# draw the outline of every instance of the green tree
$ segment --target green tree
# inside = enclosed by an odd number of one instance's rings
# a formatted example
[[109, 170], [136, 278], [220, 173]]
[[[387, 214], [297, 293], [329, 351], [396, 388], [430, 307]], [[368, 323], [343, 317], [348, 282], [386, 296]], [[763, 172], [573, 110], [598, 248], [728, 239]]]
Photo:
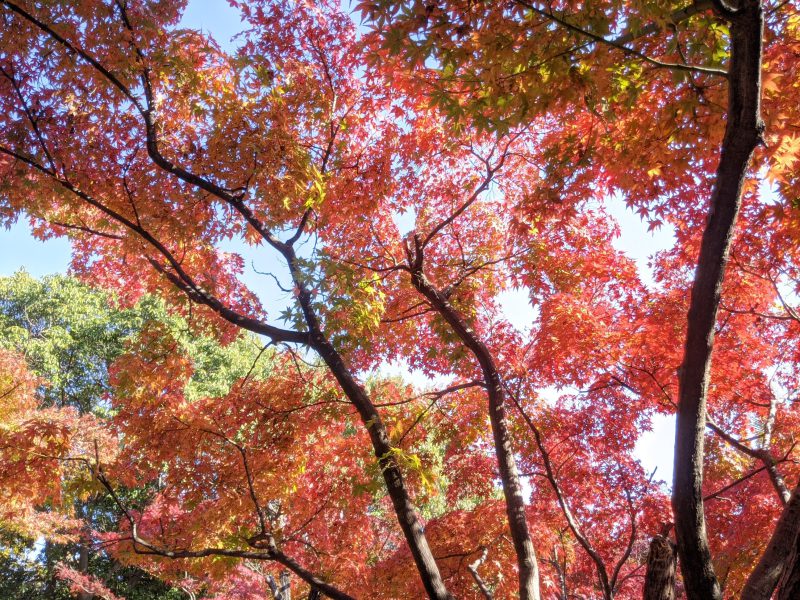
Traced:
[[[165, 323], [195, 363], [195, 375], [189, 385], [191, 395], [224, 394], [233, 382], [251, 372], [256, 363], [266, 367], [269, 361], [255, 337], [242, 337], [226, 347], [190, 332], [186, 322], [170, 316], [160, 300], [148, 296], [132, 308], [120, 308], [107, 293], [88, 287], [72, 277], [57, 275], [36, 279], [23, 271], [0, 279], [0, 347], [24, 353], [31, 371], [43, 379], [38, 395], [45, 406], [73, 407], [83, 414], [91, 413], [100, 418], [112, 416], [107, 396], [110, 392], [109, 367], [145, 325], [154, 321]], [[56, 544], [26, 539], [6, 529], [0, 521], [0, 598], [12, 600], [73, 598], [67, 586], [56, 577], [56, 566], [64, 562], [103, 581], [116, 594], [129, 600], [175, 600], [186, 597], [183, 592], [159, 581], [140, 569], [121, 565], [88, 539], [86, 544]], [[98, 530], [112, 528], [118, 517], [114, 504], [103, 494], [82, 501], [75, 499], [75, 510]], [[124, 490], [127, 502], [135, 506], [146, 501], [149, 490]], [[80, 600], [90, 600], [92, 595], [85, 595]]]

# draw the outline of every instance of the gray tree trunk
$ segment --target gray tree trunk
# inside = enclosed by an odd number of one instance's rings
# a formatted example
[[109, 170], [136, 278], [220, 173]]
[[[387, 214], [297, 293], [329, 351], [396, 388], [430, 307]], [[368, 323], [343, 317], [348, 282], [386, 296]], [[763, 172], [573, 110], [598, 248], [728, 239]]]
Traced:
[[647, 567], [643, 600], [675, 600], [676, 593], [675, 589], [677, 562], [676, 546], [666, 536], [658, 535], [652, 538], [649, 549], [647, 560]]
[[763, 10], [760, 0], [738, 0], [734, 3], [714, 0], [716, 13], [730, 22], [731, 57], [729, 63], [727, 121], [706, 225], [703, 234], [690, 301], [687, 332], [679, 386], [675, 451], [675, 463], [672, 501], [678, 552], [688, 600], [721, 600], [721, 590], [714, 569], [706, 532], [703, 502], [704, 439], [706, 424], [706, 406], [717, 313], [726, 266], [740, 205], [743, 185], [753, 151], [761, 139], [763, 125], [760, 116]]
[[758, 563], [750, 575], [741, 594], [741, 600], [769, 600], [775, 590], [788, 559], [792, 553], [793, 545], [800, 531], [800, 484], [794, 490], [783, 510], [767, 546]]

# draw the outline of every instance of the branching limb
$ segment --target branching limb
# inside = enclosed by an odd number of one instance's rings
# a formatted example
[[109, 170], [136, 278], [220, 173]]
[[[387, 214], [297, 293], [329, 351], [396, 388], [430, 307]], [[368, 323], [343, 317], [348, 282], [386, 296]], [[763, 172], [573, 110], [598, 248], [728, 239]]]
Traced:
[[496, 174], [503, 166], [508, 155], [509, 149], [514, 142], [521, 136], [524, 131], [524, 129], [509, 137], [504, 146], [499, 158], [496, 163], [491, 164], [491, 154], [488, 158], [478, 157], [483, 163], [485, 168], [485, 172], [478, 185], [464, 202], [460, 205], [449, 215], [439, 223], [433, 227], [421, 243], [421, 247], [425, 248], [435, 236], [439, 234], [444, 228], [451, 224], [473, 204], [482, 194], [488, 190]]
[[181, 559], [202, 558], [212, 556], [221, 556], [254, 560], [264, 560], [276, 562], [284, 566], [309, 584], [319, 589], [326, 595], [335, 600], [354, 600], [351, 596], [324, 581], [303, 567], [295, 560], [278, 549], [274, 539], [263, 540], [255, 540], [253, 544], [254, 550], [241, 550], [221, 548], [207, 548], [200, 550], [171, 550], [160, 547], [140, 537], [138, 533], [138, 524], [136, 519], [122, 501], [109, 481], [100, 465], [96, 465], [94, 469], [95, 476], [118, 508], [129, 525], [131, 532], [130, 538], [134, 552], [138, 554], [157, 556], [172, 559]]
[[479, 590], [485, 599], [486, 600], [493, 600], [493, 594], [480, 575], [478, 569], [485, 561], [488, 555], [488, 547], [485, 547], [480, 557], [468, 565], [467, 568], [474, 580]]
[[616, 49], [628, 55], [639, 59], [658, 68], [726, 77], [728, 76], [727, 71], [710, 67], [666, 62], [657, 60], [614, 39], [609, 39], [577, 26], [549, 10], [542, 9], [524, 0], [515, 0], [518, 4], [574, 33], [587, 37], [595, 42], [604, 44]]
[[[611, 590], [616, 590], [619, 580], [619, 576], [623, 567], [631, 555], [638, 534], [637, 519], [637, 512], [630, 490], [625, 487], [624, 492], [628, 509], [628, 514], [630, 522], [630, 529], [627, 543], [625, 549], [613, 568], [610, 583]], [[650, 479], [650, 483], [655, 472], [652, 472]]]
[[88, 52], [74, 45], [48, 25], [15, 3], [8, 0], [0, 0], [0, 4], [20, 16], [67, 49], [71, 53], [78, 56], [97, 71], [114, 87], [121, 92], [123, 96], [133, 104], [140, 113], [144, 113], [144, 107], [125, 83], [118, 77], [105, 67], [93, 56]]
[[310, 337], [306, 333], [278, 328], [259, 320], [238, 313], [224, 304], [217, 298], [201, 288], [183, 268], [180, 261], [172, 254], [166, 246], [140, 225], [126, 217], [77, 187], [66, 178], [57, 174], [34, 160], [4, 146], [0, 146], [0, 153], [14, 158], [48, 177], [63, 188], [106, 215], [115, 222], [134, 233], [165, 259], [171, 270], [161, 263], [152, 258], [148, 259], [151, 265], [165, 276], [192, 300], [210, 308], [224, 319], [247, 330], [270, 337], [273, 341], [310, 345]]
[[614, 590], [604, 561], [585, 534], [570, 508], [566, 498], [558, 482], [556, 471], [553, 466], [549, 453], [545, 447], [540, 432], [515, 395], [506, 389], [518, 411], [525, 421], [534, 437], [535, 442], [541, 456], [545, 469], [545, 476], [555, 493], [559, 505], [573, 535], [595, 564], [603, 593], [604, 599], [612, 600]]
[[784, 506], [788, 503], [791, 493], [777, 467], [777, 461], [767, 449], [759, 448], [752, 448], [734, 437], [725, 431], [708, 415], [706, 425], [710, 429], [723, 440], [740, 452], [760, 461], [763, 463], [769, 475], [771, 481], [781, 501]]

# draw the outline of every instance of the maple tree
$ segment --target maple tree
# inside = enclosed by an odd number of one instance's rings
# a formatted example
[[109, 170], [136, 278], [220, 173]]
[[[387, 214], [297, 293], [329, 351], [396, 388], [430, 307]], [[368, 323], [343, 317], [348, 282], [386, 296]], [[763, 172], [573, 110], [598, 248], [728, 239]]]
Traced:
[[[110, 416], [108, 368], [124, 352], [126, 341], [136, 337], [146, 324], [155, 321], [168, 324], [197, 366], [190, 393], [220, 392], [247, 373], [259, 354], [258, 373], [267, 362], [256, 340], [242, 338], [222, 349], [212, 339], [187, 337], [184, 324], [168, 316], [158, 299], [147, 297], [128, 310], [115, 309], [106, 294], [91, 289], [68, 277], [52, 276], [37, 280], [22, 271], [10, 277], [0, 278], [0, 347], [23, 354], [29, 369], [42, 383], [35, 388], [40, 406], [70, 409], [102, 419]], [[81, 530], [81, 540], [75, 543], [55, 544], [48, 540], [40, 547], [11, 529], [1, 532], [4, 551], [0, 568], [3, 575], [0, 595], [8, 599], [40, 597], [65, 598], [72, 597], [57, 576], [60, 563], [69, 563], [71, 555], [78, 554], [76, 569], [108, 582], [116, 593], [132, 600], [136, 598], [176, 598], [179, 590], [171, 590], [141, 571], [120, 564], [95, 548], [104, 545], [98, 540], [85, 540], [87, 530]], [[115, 525], [117, 518], [115, 507], [104, 495], [92, 493], [79, 484], [80, 477], [63, 479], [60, 501], [91, 525], [87, 533]], [[128, 501], [138, 502], [149, 493], [145, 490], [128, 490]], [[5, 474], [10, 481], [21, 476], [18, 470]], [[51, 507], [44, 505], [38, 509], [46, 511]], [[18, 525], [18, 518], [9, 522]]]
[[[580, 153], [568, 166], [604, 177], [608, 193], [620, 193], [658, 226], [664, 217], [679, 228], [679, 244], [686, 244], [687, 265], [696, 265], [691, 291], [686, 339], [678, 386], [676, 450], [673, 506], [677, 544], [689, 598], [715, 598], [721, 594], [707, 538], [703, 504], [706, 409], [712, 376], [711, 357], [723, 280], [746, 181], [753, 152], [763, 139], [761, 70], [766, 67], [764, 97], [771, 143], [761, 159], [784, 202], [791, 202], [794, 177], [784, 175], [787, 157], [780, 148], [796, 135], [785, 119], [794, 110], [790, 83], [776, 99], [777, 82], [794, 71], [784, 63], [796, 57], [796, 13], [784, 3], [701, 1], [688, 5], [619, 5], [613, 2], [540, 4], [520, 1], [503, 4], [446, 2], [362, 2], [361, 8], [383, 32], [383, 47], [416, 66], [432, 97], [456, 118], [502, 131], [511, 123], [532, 123], [568, 114], [573, 120], [556, 125], [557, 137], [542, 154], [562, 157], [565, 150]], [[785, 541], [770, 547], [762, 562], [774, 573], [756, 570], [745, 591], [746, 597], [769, 597], [788, 549]], [[770, 451], [739, 444], [738, 450], [764, 461], [784, 504], [791, 497], [779, 477]], [[692, 223], [703, 233], [696, 261], [698, 239], [680, 235]], [[783, 257], [777, 256], [759, 276], [774, 280], [769, 271], [782, 269]], [[783, 519], [776, 532], [791, 539], [796, 531], [796, 522], [786, 529]], [[711, 190], [707, 214], [702, 203], [685, 201]], [[735, 252], [748, 263], [753, 253], [733, 246]], [[658, 205], [677, 194], [684, 197], [667, 208]], [[770, 295], [758, 299], [756, 304], [776, 302]], [[759, 197], [751, 182], [749, 193], [757, 204]], [[710, 429], [725, 437], [719, 427], [709, 420]], [[643, 123], [647, 123], [647, 131], [633, 131]], [[647, 110], [647, 119], [635, 111]]]
[[[3, 461], [36, 475], [2, 501], [7, 519], [31, 524], [39, 506], [57, 499], [65, 471], [110, 500], [119, 518], [116, 529], [96, 533], [114, 557], [192, 593], [219, 598], [277, 597], [289, 571], [309, 596], [350, 597], [639, 597], [651, 538], [670, 529], [670, 497], [634, 457], [635, 443], [657, 413], [679, 415], [673, 507], [683, 585], [690, 598], [772, 593], [797, 533], [794, 445], [797, 335], [794, 210], [799, 16], [789, 3], [580, 3], [366, 2], [359, 5], [375, 32], [363, 38], [337, 2], [235, 2], [248, 26], [237, 51], [225, 52], [207, 35], [179, 27], [181, 2], [88, 0], [68, 9], [59, 3], [0, 0], [0, 215], [9, 222], [26, 212], [41, 237], [70, 236], [74, 271], [131, 306], [148, 293], [162, 298], [193, 333], [229, 346], [246, 330], [270, 344], [267, 372], [238, 374], [228, 386], [193, 388], [199, 360], [177, 343], [175, 331], [157, 322], [143, 328], [111, 368], [110, 414], [102, 419], [46, 406], [36, 394], [19, 355], [3, 355], [3, 372], [11, 387]], [[653, 283], [643, 283], [634, 263], [612, 245], [618, 232], [605, 200], [619, 194], [654, 227], [669, 223], [677, 244], [653, 259]], [[272, 294], [286, 299], [280, 309], [246, 286], [242, 253], [270, 256]], [[504, 290], [522, 288], [536, 311], [529, 328], [514, 327], [501, 307]], [[393, 361], [419, 371], [432, 382], [421, 388], [383, 375]], [[83, 526], [66, 507], [45, 513], [66, 533]], [[77, 588], [107, 595], [98, 582], [64, 572]], [[765, 197], [755, 177], [767, 175], [776, 191]], [[137, 488], [151, 491], [138, 505], [124, 495]]]
[[[124, 339], [132, 334], [141, 322], [159, 314], [152, 300], [131, 311], [114, 311], [109, 307], [105, 296], [65, 277], [48, 277], [38, 281], [21, 271], [13, 276], [0, 279], [0, 346], [23, 354], [30, 371], [44, 382], [36, 390], [41, 406], [75, 409], [79, 413], [103, 417], [107, 411], [103, 397], [109, 392], [106, 368], [124, 350]], [[123, 583], [116, 588], [135, 584], [141, 596], [124, 594], [129, 597], [166, 597], [164, 586], [141, 571], [126, 568], [99, 553], [91, 553], [88, 543], [54, 544], [49, 539], [37, 547], [31, 540], [10, 530], [0, 532], [4, 551], [0, 565], [0, 596], [11, 599], [39, 597], [65, 598], [72, 597], [56, 577], [57, 564], [67, 561], [77, 549], [79, 568], [105, 578], [110, 574]], [[100, 496], [82, 502], [66, 478], [62, 484], [62, 503], [72, 504], [79, 515], [96, 529], [116, 521], [115, 510]], [[20, 473], [14, 470], [13, 477], [20, 477]]]

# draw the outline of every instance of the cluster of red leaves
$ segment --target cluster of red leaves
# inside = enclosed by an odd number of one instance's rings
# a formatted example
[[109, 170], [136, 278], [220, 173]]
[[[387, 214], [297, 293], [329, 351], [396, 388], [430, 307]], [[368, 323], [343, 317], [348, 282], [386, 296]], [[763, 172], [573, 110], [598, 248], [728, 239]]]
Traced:
[[[6, 11], [0, 39], [4, 76], [0, 81], [0, 215], [31, 214], [43, 235], [70, 235], [76, 273], [133, 303], [145, 293], [161, 294], [196, 329], [229, 343], [245, 327], [270, 336], [263, 299], [243, 283], [244, 259], [220, 248], [231, 239], [269, 255], [263, 231], [286, 241], [296, 232], [307, 247], [276, 279], [275, 295], [287, 296], [286, 322], [305, 333], [309, 311], [379, 408], [409, 489], [425, 515], [425, 532], [449, 589], [460, 598], [477, 595], [471, 564], [501, 598], [516, 590], [515, 562], [497, 477], [481, 369], [445, 320], [424, 301], [404, 266], [415, 242], [425, 248], [425, 272], [493, 356], [508, 388], [510, 425], [530, 497], [527, 509], [546, 591], [595, 595], [599, 561], [614, 579], [619, 599], [640, 596], [646, 542], [670, 520], [667, 494], [633, 456], [636, 443], [654, 415], [673, 413], [692, 273], [722, 126], [723, 83], [710, 74], [674, 79], [666, 70], [641, 70], [608, 53], [588, 51], [578, 64], [552, 64], [536, 86], [503, 70], [521, 51], [539, 52], [500, 3], [468, 3], [479, 24], [466, 45], [456, 31], [452, 47], [465, 69], [444, 91], [423, 71], [430, 95], [420, 90], [420, 78], [371, 60], [386, 49], [366, 47], [338, 3], [240, 2], [249, 27], [239, 50], [228, 54], [201, 33], [176, 29], [179, 2], [130, 2], [123, 20], [115, 3], [91, 0], [74, 11], [19, 2], [54, 32]], [[411, 554], [396, 524], [366, 432], [331, 372], [298, 364], [310, 356], [293, 349], [276, 351], [268, 378], [242, 378], [222, 397], [187, 398], [193, 366], [164, 328], [152, 327], [113, 368], [114, 418], [98, 423], [65, 411], [38, 409], [18, 358], [2, 356], [10, 382], [27, 381], [9, 396], [0, 475], [26, 482], [3, 503], [3, 519], [44, 522], [36, 507], [56, 503], [72, 462], [100, 470], [109, 490], [122, 486], [150, 491], [143, 506], [121, 506], [120, 530], [105, 538], [115, 555], [178, 585], [228, 598], [264, 595], [267, 574], [245, 556], [217, 554], [171, 561], [155, 555], [215, 549], [248, 551], [267, 530], [281, 551], [322, 579], [361, 598], [419, 598], [423, 593]], [[717, 335], [708, 412], [721, 431], [738, 440], [758, 439], [777, 457], [790, 457], [799, 414], [780, 394], [797, 388], [797, 314], [784, 298], [797, 292], [797, 185], [793, 171], [798, 103], [784, 101], [796, 88], [798, 21], [793, 8], [768, 55], [764, 108], [772, 137], [760, 157], [779, 193], [769, 200], [750, 181]], [[736, 592], [766, 540], [781, 503], [764, 472], [707, 501], [707, 516], [714, 554], [728, 570], [727, 589]], [[676, 246], [654, 258], [654, 282], [642, 282], [633, 262], [613, 247], [618, 230], [602, 205], [615, 192], [651, 222], [675, 227]], [[497, 92], [529, 102], [526, 120], [494, 131], [452, 124], [430, 98], [452, 113], [470, 110], [456, 98]], [[709, 436], [706, 487], [711, 496], [758, 466], [756, 461], [713, 432]], [[398, 360], [445, 384], [439, 393], [369, 375]], [[502, 292], [522, 287], [536, 312], [528, 330], [515, 329], [502, 309]], [[694, 52], [720, 45], [711, 16], [699, 14]], [[643, 50], [668, 60], [681, 52], [657, 35]], [[535, 43], [553, 53], [573, 41], [554, 28], [548, 43]], [[637, 2], [628, 22], [647, 22], [658, 9]], [[576, 541], [578, 530], [598, 557], [593, 560]], [[501, 102], [480, 114], [506, 118]], [[780, 468], [791, 479], [798, 469], [788, 460]], [[515, 43], [492, 46], [499, 31]], [[76, 586], [94, 585], [65, 570]], [[620, 7], [608, 1], [598, 15]], [[413, 219], [410, 235], [398, 226]]]

